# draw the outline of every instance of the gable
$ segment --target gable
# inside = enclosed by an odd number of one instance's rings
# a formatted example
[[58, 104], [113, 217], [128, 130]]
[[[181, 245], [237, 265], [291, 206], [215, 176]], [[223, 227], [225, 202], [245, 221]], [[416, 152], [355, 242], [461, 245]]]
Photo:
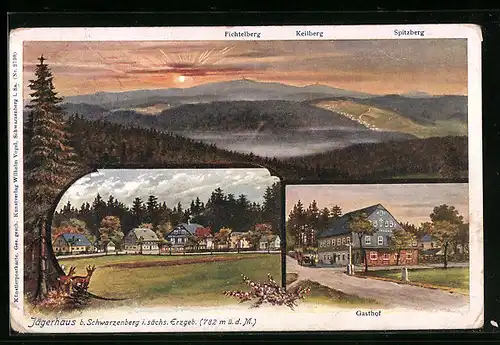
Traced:
[[81, 234], [65, 233], [61, 235], [61, 236], [68, 245], [79, 246], [91, 246], [91, 244], [89, 240], [83, 235]]
[[142, 237], [144, 241], [155, 241], [159, 240], [155, 232], [150, 229], [146, 228], [135, 228], [128, 234], [132, 233], [134, 237], [138, 240], [141, 236]]
[[376, 232], [392, 233], [393, 230], [401, 228], [397, 221], [388, 210], [382, 207], [373, 211], [368, 217], [368, 219], [376, 230]]
[[349, 223], [352, 218], [361, 214], [366, 214], [367, 218], [376, 229], [376, 233], [380, 232], [391, 233], [394, 228], [401, 228], [399, 224], [389, 211], [385, 207], [380, 204], [370, 206], [349, 212], [337, 219], [332, 221], [328, 227], [317, 237], [320, 238], [331, 237], [339, 235], [350, 234]]

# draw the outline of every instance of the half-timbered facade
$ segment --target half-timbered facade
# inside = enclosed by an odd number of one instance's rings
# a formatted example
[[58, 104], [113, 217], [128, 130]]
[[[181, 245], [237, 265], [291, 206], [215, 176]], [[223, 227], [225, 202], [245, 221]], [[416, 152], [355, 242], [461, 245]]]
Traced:
[[[403, 264], [416, 264], [418, 261], [418, 251], [415, 243], [397, 253], [390, 249], [390, 240], [393, 230], [402, 228], [390, 212], [381, 204], [377, 204], [347, 213], [338, 219], [334, 220], [326, 230], [318, 236], [318, 251], [319, 259], [323, 264], [342, 265], [347, 265], [349, 262], [349, 246], [352, 246], [352, 263], [360, 265], [364, 263], [364, 255], [362, 255], [361, 246], [366, 250], [368, 266], [396, 265], [396, 263]], [[371, 235], [364, 235], [360, 238], [357, 233], [353, 233], [349, 228], [350, 221], [356, 216], [364, 213], [374, 228], [374, 233]]]

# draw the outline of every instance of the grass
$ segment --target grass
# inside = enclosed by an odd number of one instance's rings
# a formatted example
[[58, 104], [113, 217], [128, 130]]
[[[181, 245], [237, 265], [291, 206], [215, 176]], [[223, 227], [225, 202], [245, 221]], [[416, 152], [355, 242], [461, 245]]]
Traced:
[[[238, 301], [222, 295], [223, 290], [248, 290], [247, 286], [243, 283], [241, 274], [245, 274], [253, 280], [265, 281], [269, 272], [279, 281], [281, 276], [281, 254], [253, 254], [247, 258], [232, 261], [201, 263], [162, 267], [121, 268], [110, 265], [128, 262], [168, 260], [181, 260], [191, 258], [195, 256], [142, 256], [134, 255], [112, 256], [63, 260], [59, 262], [67, 267], [72, 265], [77, 267], [77, 274], [84, 274], [86, 265], [96, 265], [96, 270], [91, 280], [89, 291], [102, 297], [119, 298], [126, 298], [126, 301], [111, 303], [130, 305], [131, 301], [135, 304], [144, 305], [187, 305], [191, 306], [202, 305], [214, 305], [238, 303]], [[225, 257], [235, 257], [230, 254]]]
[[316, 104], [316, 106], [328, 110], [342, 112], [348, 114], [355, 119], [360, 120], [382, 130], [387, 131], [406, 133], [413, 135], [419, 138], [425, 138], [437, 136], [443, 136], [454, 135], [463, 136], [468, 134], [467, 125], [459, 121], [454, 120], [442, 121], [436, 121], [434, 125], [427, 126], [419, 124], [408, 118], [392, 111], [349, 101], [338, 100], [336, 101], [322, 101]]
[[313, 281], [305, 280], [296, 284], [302, 287], [310, 286], [311, 290], [304, 300], [304, 303], [311, 303], [325, 305], [332, 305], [340, 307], [372, 307], [381, 306], [380, 303], [372, 299], [364, 298], [353, 295], [349, 295], [339, 291], [330, 288]]
[[[429, 285], [429, 287], [441, 287], [451, 291], [465, 294], [469, 294], [469, 268], [460, 268], [450, 268], [446, 269], [440, 268], [414, 269], [408, 270], [410, 282]], [[400, 270], [384, 270], [380, 271], [371, 271], [366, 274], [369, 276], [373, 276], [392, 279], [400, 281], [401, 277], [401, 273]]]

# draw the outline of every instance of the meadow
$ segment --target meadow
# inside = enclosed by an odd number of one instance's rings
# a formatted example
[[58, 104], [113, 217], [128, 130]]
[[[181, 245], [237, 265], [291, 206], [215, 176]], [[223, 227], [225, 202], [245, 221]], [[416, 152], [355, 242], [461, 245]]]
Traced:
[[148, 305], [199, 306], [224, 305], [238, 303], [238, 300], [225, 296], [221, 293], [226, 290], [250, 290], [242, 281], [242, 273], [254, 280], [265, 281], [269, 272], [279, 283], [281, 279], [281, 254], [235, 254], [215, 255], [202, 256], [186, 255], [179, 256], [113, 255], [97, 257], [61, 259], [60, 264], [64, 265], [66, 270], [71, 266], [76, 266], [77, 275], [85, 275], [85, 266], [94, 264], [96, 268], [89, 286], [89, 292], [105, 298], [120, 298], [124, 301], [110, 302], [116, 305]]
[[[451, 291], [467, 294], [469, 293], [469, 268], [454, 267], [446, 269], [441, 268], [427, 269], [416, 269], [408, 270], [410, 282], [425, 284], [437, 287], [443, 287]], [[368, 272], [368, 275], [373, 276], [397, 280], [401, 280], [401, 272], [398, 270], [382, 270], [380, 271], [374, 271]]]

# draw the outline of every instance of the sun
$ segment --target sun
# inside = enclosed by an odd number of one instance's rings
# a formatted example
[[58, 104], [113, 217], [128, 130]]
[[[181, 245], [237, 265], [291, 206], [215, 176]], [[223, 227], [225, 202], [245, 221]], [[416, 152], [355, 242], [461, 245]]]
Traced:
[[186, 78], [185, 76], [181, 75], [179, 75], [176, 79], [177, 82], [181, 83], [185, 82]]

